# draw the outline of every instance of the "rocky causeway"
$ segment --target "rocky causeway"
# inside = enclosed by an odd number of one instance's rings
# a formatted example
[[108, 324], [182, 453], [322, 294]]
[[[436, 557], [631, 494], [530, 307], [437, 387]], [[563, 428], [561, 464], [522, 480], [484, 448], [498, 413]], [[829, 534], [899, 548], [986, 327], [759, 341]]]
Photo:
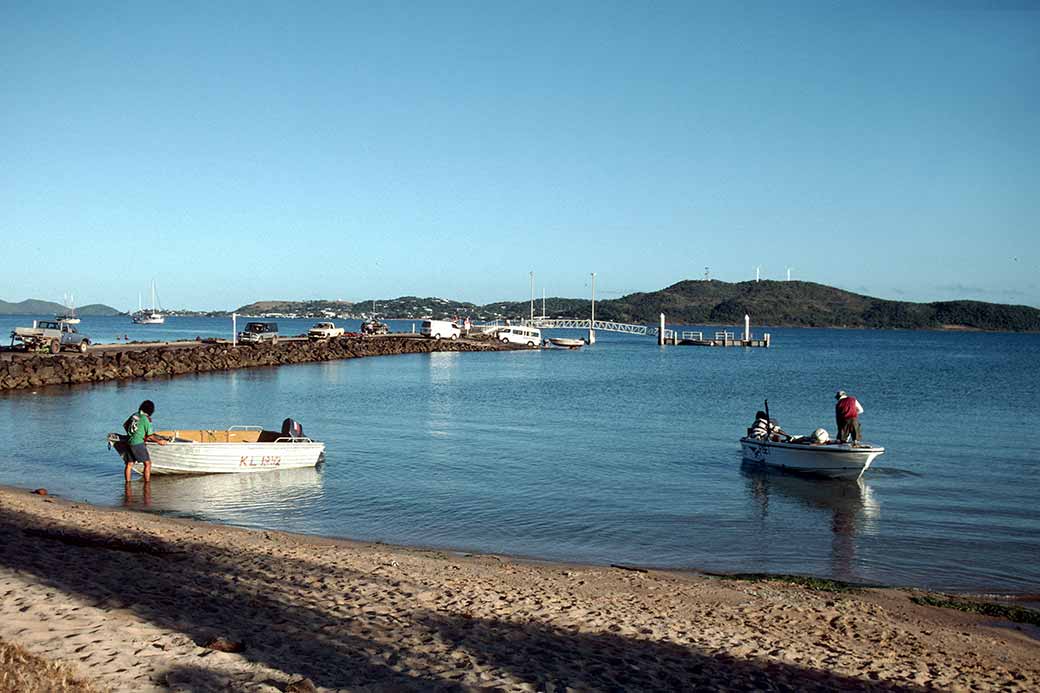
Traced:
[[171, 376], [193, 373], [327, 361], [352, 358], [445, 351], [501, 351], [511, 348], [496, 341], [475, 339], [433, 340], [408, 334], [367, 337], [348, 337], [324, 340], [288, 339], [273, 343], [235, 345], [222, 341], [137, 343], [92, 346], [86, 353], [39, 354], [7, 350], [0, 353], [0, 391], [19, 390], [47, 386]]

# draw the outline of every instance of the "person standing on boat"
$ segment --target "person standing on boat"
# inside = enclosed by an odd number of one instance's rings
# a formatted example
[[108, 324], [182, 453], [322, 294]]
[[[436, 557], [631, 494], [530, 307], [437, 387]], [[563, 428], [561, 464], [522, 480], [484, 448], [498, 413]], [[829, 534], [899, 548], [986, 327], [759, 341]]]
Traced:
[[844, 390], [838, 390], [835, 396], [837, 401], [835, 409], [837, 428], [837, 440], [841, 443], [849, 442], [858, 443], [861, 439], [861, 430], [858, 417], [865, 410], [856, 398], [849, 395]]
[[124, 457], [125, 464], [124, 475], [126, 483], [130, 483], [132, 466], [136, 461], [143, 464], [143, 477], [146, 484], [150, 481], [151, 461], [145, 442], [155, 442], [161, 445], [165, 445], [166, 441], [154, 433], [151, 417], [155, 409], [154, 403], [150, 400], [145, 400], [140, 404], [137, 413], [131, 415], [124, 423], [128, 438], [129, 455]]

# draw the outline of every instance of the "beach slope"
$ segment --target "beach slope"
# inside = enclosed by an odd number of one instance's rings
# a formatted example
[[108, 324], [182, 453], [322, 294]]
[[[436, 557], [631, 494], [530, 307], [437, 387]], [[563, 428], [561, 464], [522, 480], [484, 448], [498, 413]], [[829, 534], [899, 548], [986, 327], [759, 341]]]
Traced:
[[0, 638], [51, 660], [62, 661], [100, 690], [166, 691], [405, 690], [690, 690], [710, 686], [718, 690], [1040, 690], [1040, 650], [1034, 628], [994, 618], [914, 604], [905, 590], [819, 591], [796, 585], [662, 572], [528, 562], [514, 559], [372, 545], [198, 523], [32, 495], [25, 490], [0, 488]]

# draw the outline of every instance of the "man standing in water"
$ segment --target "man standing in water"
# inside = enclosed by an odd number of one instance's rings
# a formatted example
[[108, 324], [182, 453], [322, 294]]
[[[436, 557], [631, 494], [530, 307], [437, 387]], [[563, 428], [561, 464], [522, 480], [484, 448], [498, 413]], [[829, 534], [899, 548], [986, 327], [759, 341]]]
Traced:
[[124, 458], [125, 464], [124, 476], [127, 483], [131, 481], [132, 464], [139, 462], [143, 464], [143, 477], [146, 484], [150, 482], [151, 463], [146, 442], [155, 442], [161, 445], [165, 445], [167, 441], [154, 434], [151, 417], [155, 409], [154, 402], [145, 399], [140, 405], [137, 413], [131, 415], [123, 424], [128, 436], [129, 456]]
[[837, 427], [837, 440], [841, 443], [845, 443], [851, 438], [851, 443], [858, 443], [861, 439], [861, 429], [857, 416], [865, 411], [855, 397], [849, 396], [844, 390], [839, 390], [835, 396], [837, 401], [835, 410]]

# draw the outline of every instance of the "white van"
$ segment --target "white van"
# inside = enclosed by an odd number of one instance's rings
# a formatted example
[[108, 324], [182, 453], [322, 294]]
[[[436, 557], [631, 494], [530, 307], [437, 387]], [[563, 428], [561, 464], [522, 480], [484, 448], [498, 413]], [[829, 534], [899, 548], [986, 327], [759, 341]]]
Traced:
[[515, 326], [511, 326], [500, 329], [497, 333], [497, 338], [504, 343], [508, 343], [533, 347], [538, 346], [541, 342], [541, 334], [539, 329], [535, 328]]
[[422, 324], [421, 331], [421, 335], [437, 339], [447, 338], [453, 340], [457, 339], [461, 336], [461, 331], [458, 325], [450, 321], [436, 320], [424, 320]]

